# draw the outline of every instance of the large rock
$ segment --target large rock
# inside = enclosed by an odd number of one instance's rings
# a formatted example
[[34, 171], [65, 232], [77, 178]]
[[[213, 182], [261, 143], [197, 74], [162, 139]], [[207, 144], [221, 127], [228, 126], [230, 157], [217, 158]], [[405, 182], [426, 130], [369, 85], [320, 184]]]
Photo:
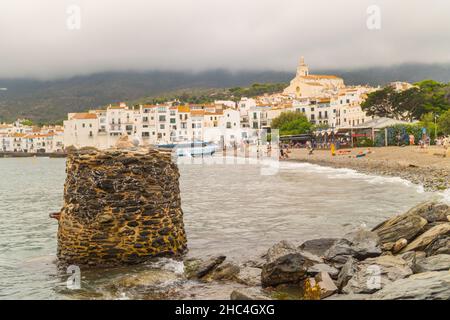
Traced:
[[271, 262], [275, 260], [281, 256], [300, 251], [293, 245], [293, 244], [287, 241], [283, 240], [270, 247], [264, 257], [266, 260], [266, 262]]
[[423, 228], [427, 224], [427, 220], [417, 215], [403, 215], [392, 218], [380, 226], [374, 229], [374, 230], [380, 238], [381, 243], [395, 243], [401, 239], [405, 239], [408, 241], [414, 238]]
[[405, 215], [417, 215], [427, 220], [428, 223], [431, 223], [439, 221], [447, 222], [447, 216], [450, 215], [450, 206], [444, 203], [440, 203], [435, 201], [429, 201], [420, 204], [406, 212]]
[[374, 294], [370, 299], [387, 300], [407, 299], [412, 300], [450, 300], [450, 272], [446, 271], [441, 271], [439, 272], [428, 272], [416, 274], [404, 279], [400, 279], [387, 285], [381, 290]]
[[425, 272], [436, 271], [450, 270], [450, 255], [446, 254], [438, 254], [440, 255], [436, 255], [428, 257], [427, 257], [417, 262], [414, 267], [414, 272], [417, 273]]
[[450, 223], [445, 223], [436, 226], [424, 233], [419, 236], [405, 247], [401, 252], [405, 252], [415, 250], [422, 250], [426, 247], [441, 235], [450, 235]]
[[375, 258], [370, 258], [356, 264], [356, 271], [353, 277], [348, 282], [346, 286], [341, 290], [346, 294], [359, 294], [372, 293], [382, 288], [388, 284], [399, 279], [405, 278], [413, 273], [411, 269], [406, 262], [401, 258], [389, 255], [386, 255]]
[[338, 276], [336, 284], [339, 290], [342, 291], [342, 290], [347, 284], [350, 279], [354, 276], [358, 269], [356, 268], [357, 261], [351, 257], [349, 257], [346, 263], [342, 267]]
[[380, 255], [382, 253], [379, 242], [379, 238], [376, 233], [364, 230], [360, 230], [348, 235], [344, 238], [336, 241], [325, 254], [324, 259], [329, 262], [334, 264], [339, 267], [346, 263], [349, 257], [353, 257], [359, 260], [363, 260], [370, 257], [375, 257]]
[[318, 257], [306, 252], [294, 251], [290, 253], [277, 255], [271, 255], [269, 262], [264, 265], [262, 269], [261, 278], [262, 285], [265, 287], [272, 286], [276, 286], [282, 284], [290, 284], [299, 283], [307, 277], [308, 268], [315, 264], [323, 262]]
[[427, 256], [430, 256], [438, 254], [450, 254], [450, 235], [449, 235], [444, 234], [437, 237], [433, 240], [425, 247], [424, 251], [426, 252]]
[[319, 238], [321, 239], [316, 239], [308, 240], [301, 244], [299, 247], [300, 250], [309, 252], [315, 255], [319, 256], [323, 256], [328, 249], [339, 239], [333, 238]]

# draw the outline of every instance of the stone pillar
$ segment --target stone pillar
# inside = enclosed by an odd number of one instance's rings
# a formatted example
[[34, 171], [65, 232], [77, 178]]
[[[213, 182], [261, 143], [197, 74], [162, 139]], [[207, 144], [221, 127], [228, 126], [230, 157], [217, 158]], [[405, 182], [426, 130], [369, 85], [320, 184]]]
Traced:
[[68, 155], [66, 167], [67, 175], [64, 192], [64, 205], [58, 217], [59, 222], [58, 235], [58, 250], [57, 254], [60, 263], [64, 265], [73, 264], [81, 266], [107, 266], [139, 263], [149, 258], [159, 256], [179, 256], [187, 251], [187, 242], [184, 228], [180, 197], [178, 168], [172, 161], [170, 153], [156, 150], [134, 151], [115, 150], [105, 151], [92, 150], [83, 152], [77, 151]]

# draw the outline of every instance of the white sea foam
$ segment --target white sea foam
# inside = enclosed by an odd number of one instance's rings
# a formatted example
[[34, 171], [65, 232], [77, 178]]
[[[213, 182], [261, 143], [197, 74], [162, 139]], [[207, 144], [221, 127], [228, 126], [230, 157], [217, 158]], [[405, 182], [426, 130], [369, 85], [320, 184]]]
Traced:
[[357, 172], [356, 170], [345, 168], [337, 168], [322, 166], [314, 164], [307, 163], [283, 162], [281, 168], [289, 170], [299, 170], [310, 173], [326, 174], [328, 179], [348, 179], [355, 180], [353, 179], [363, 180], [370, 184], [387, 184], [385, 183], [401, 184], [406, 185], [404, 186], [415, 188], [418, 193], [424, 193], [425, 191], [422, 185], [418, 185], [411, 182], [405, 179], [398, 177], [394, 177], [373, 175]]
[[438, 193], [438, 194], [442, 201], [447, 203], [450, 204], [450, 189], [446, 189], [446, 190], [439, 192]]

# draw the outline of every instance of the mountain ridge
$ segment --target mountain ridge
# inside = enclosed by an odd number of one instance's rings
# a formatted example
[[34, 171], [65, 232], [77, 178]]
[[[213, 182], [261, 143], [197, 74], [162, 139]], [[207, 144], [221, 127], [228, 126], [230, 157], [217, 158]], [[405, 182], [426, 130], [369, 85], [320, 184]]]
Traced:
[[[242, 86], [248, 86], [254, 83], [287, 83], [294, 77], [294, 73], [279, 71], [237, 71], [233, 72], [221, 69], [200, 72], [154, 71], [142, 71], [106, 72], [53, 80], [13, 79], [0, 79], [0, 88], [7, 88], [7, 91], [0, 91], [0, 122], [11, 121], [17, 118], [28, 118], [37, 123], [49, 123], [59, 122], [66, 118], [67, 112], [79, 112], [122, 101], [135, 101], [145, 97], [156, 97], [160, 94], [166, 94], [173, 91], [237, 87]], [[432, 79], [443, 82], [450, 82], [450, 64], [405, 64], [396, 66], [353, 69], [343, 69], [311, 70], [317, 74], [334, 74], [343, 78], [347, 85], [363, 84], [374, 85], [383, 85], [392, 81], [399, 81], [416, 82], [425, 79]]]

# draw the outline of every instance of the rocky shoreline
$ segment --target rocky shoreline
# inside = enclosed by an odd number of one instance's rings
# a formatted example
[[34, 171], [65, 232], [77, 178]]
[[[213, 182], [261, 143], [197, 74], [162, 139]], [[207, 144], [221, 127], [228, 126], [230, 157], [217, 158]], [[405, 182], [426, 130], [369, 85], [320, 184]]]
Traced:
[[284, 161], [315, 164], [317, 165], [341, 169], [343, 168], [355, 170], [358, 172], [366, 174], [393, 177], [398, 177], [418, 185], [422, 185], [426, 191], [440, 191], [450, 189], [450, 173], [447, 169], [441, 168], [425, 167], [420, 167], [406, 161], [402, 163], [383, 161], [373, 162], [357, 161], [340, 161], [340, 162], [322, 159], [303, 159], [295, 158]]
[[260, 258], [240, 264], [228, 263], [225, 256], [219, 256], [208, 259], [190, 259], [185, 261], [185, 274], [188, 279], [204, 282], [238, 283], [244, 287], [232, 291], [230, 298], [236, 300], [253, 300], [284, 299], [305, 300], [336, 299], [381, 299], [419, 299], [446, 300], [450, 299], [450, 205], [431, 201], [421, 204], [404, 213], [383, 222], [371, 230], [360, 229], [339, 239], [312, 239], [297, 247], [289, 242], [283, 241], [274, 245]]

